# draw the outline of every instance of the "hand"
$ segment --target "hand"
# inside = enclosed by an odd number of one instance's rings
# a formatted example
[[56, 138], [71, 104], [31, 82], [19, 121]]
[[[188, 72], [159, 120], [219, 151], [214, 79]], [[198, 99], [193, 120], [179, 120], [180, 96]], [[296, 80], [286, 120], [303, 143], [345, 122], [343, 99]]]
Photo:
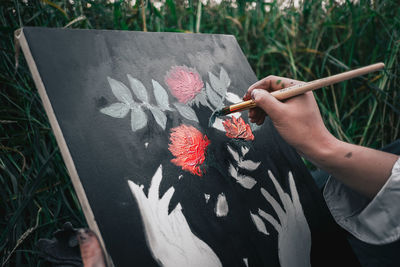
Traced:
[[273, 76], [269, 76], [251, 85], [244, 97], [245, 100], [253, 99], [258, 107], [249, 110], [249, 115], [250, 121], [259, 125], [264, 122], [266, 114], [268, 114], [280, 135], [302, 155], [313, 154], [325, 144], [333, 142], [336, 140], [327, 130], [323, 122], [316, 102], [312, 92], [308, 92], [304, 94], [297, 96], [282, 102], [273, 97], [269, 92], [275, 91], [287, 87], [303, 83], [303, 82], [282, 77]]
[[160, 199], [159, 194], [159, 188], [162, 178], [162, 166], [160, 165], [153, 177], [151, 183], [147, 198], [143, 191], [143, 186], [139, 186], [132, 181], [128, 181], [129, 186], [138, 204], [142, 219], [148, 245], [154, 257], [161, 265], [166, 267], [185, 266], [205, 266], [216, 267], [222, 266], [219, 259], [210, 247], [192, 233], [184, 215], [183, 215], [180, 203], [178, 203], [174, 210], [168, 214], [168, 209], [170, 201], [174, 193], [174, 188], [170, 187]]
[[104, 254], [98, 239], [96, 235], [92, 230], [88, 229], [80, 229], [77, 234], [78, 241], [79, 241], [82, 260], [84, 267], [106, 267], [105, 259]]
[[302, 82], [286, 78], [274, 76], [269, 76], [252, 85], [244, 97], [244, 100], [253, 99], [258, 107], [249, 111], [249, 117], [251, 121], [261, 125], [264, 121], [267, 113], [270, 117], [275, 127], [283, 138], [301, 154], [320, 168], [326, 171], [349, 187], [370, 198], [374, 197], [382, 187], [390, 176], [394, 164], [398, 158], [396, 155], [363, 147], [350, 144], [340, 141], [328, 132], [323, 122], [316, 102], [312, 92], [308, 92], [304, 94], [294, 97], [282, 102], [273, 97], [269, 92], [275, 91], [290, 86], [298, 84]]
[[[271, 215], [260, 209], [258, 210], [258, 214], [272, 225], [278, 233], [278, 254], [281, 267], [290, 267], [295, 266], [304, 267], [311, 266], [310, 260], [311, 244], [311, 233], [303, 211], [293, 177], [292, 173], [289, 171], [289, 182], [291, 197], [283, 191], [281, 187], [275, 178], [271, 171], [268, 171], [269, 175], [275, 186], [277, 192], [283, 205], [283, 209], [279, 203], [263, 188], [261, 188], [261, 192], [270, 205], [271, 205], [279, 218], [279, 222]], [[251, 214], [252, 219], [259, 231], [267, 235], [266, 228], [263, 224], [262, 220], [256, 214]]]

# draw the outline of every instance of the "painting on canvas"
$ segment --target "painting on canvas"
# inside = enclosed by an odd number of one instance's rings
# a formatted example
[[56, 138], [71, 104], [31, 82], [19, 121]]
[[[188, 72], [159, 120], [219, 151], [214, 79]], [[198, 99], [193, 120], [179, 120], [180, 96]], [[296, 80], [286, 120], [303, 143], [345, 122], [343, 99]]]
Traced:
[[261, 126], [250, 124], [246, 113], [237, 113], [217, 119], [213, 125], [208, 124], [212, 112], [226, 105], [237, 103], [256, 78], [234, 37], [227, 35], [155, 33], [24, 28], [23, 32], [33, 61], [24, 49], [33, 74], [37, 71], [36, 82], [72, 178], [81, 201], [89, 224], [98, 227], [100, 236], [115, 266], [131, 266], [133, 261], [141, 266], [306, 266], [323, 263], [333, 253], [330, 247], [335, 247], [335, 253], [348, 248], [342, 235], [328, 213], [320, 193], [299, 156], [278, 134], [269, 119]]

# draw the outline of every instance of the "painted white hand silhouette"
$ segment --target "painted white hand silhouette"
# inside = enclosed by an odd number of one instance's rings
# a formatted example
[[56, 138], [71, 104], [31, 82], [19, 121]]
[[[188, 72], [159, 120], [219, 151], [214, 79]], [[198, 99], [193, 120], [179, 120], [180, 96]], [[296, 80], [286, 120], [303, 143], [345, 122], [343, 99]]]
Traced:
[[[279, 219], [280, 225], [274, 217], [259, 208], [258, 214], [272, 225], [278, 233], [278, 254], [280, 263], [282, 267], [300, 267], [311, 266], [310, 262], [311, 240], [311, 235], [309, 227], [305, 217], [303, 211], [295, 184], [292, 173], [289, 171], [289, 181], [290, 191], [292, 198], [284, 192], [271, 171], [268, 172], [271, 179], [274, 184], [283, 205], [284, 210], [275, 199], [263, 188], [261, 188], [261, 192], [265, 198], [271, 205], [275, 211]], [[269, 235], [261, 218], [255, 214], [251, 214], [252, 219], [259, 231], [267, 235]]]
[[139, 186], [132, 181], [128, 181], [129, 186], [138, 204], [145, 230], [146, 238], [149, 247], [154, 257], [162, 266], [170, 267], [201, 266], [222, 266], [220, 260], [208, 245], [193, 234], [182, 212], [182, 208], [179, 202], [172, 212], [168, 215], [168, 207], [171, 199], [174, 193], [174, 187], [170, 187], [160, 200], [159, 195], [159, 188], [162, 178], [162, 166], [160, 165], [153, 177], [151, 183], [147, 198], [143, 191], [143, 185]]

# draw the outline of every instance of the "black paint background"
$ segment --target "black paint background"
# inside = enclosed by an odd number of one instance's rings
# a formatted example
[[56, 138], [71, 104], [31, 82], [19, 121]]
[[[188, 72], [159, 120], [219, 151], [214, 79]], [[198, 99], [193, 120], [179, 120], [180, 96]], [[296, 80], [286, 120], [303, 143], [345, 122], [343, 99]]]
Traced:
[[[272, 208], [260, 193], [260, 186], [265, 188], [280, 202], [272, 182], [265, 177], [268, 169], [272, 170], [285, 191], [289, 192], [287, 176], [289, 169], [293, 172], [300, 198], [312, 235], [312, 266], [336, 266], [344, 263], [354, 265], [355, 261], [342, 232], [333, 221], [317, 188], [297, 153], [281, 139], [269, 121], [260, 130], [255, 132], [255, 141], [250, 143], [252, 147], [247, 158], [263, 162], [255, 175], [258, 183], [252, 190], [245, 189], [227, 175], [229, 155], [226, 149], [227, 142], [239, 150], [239, 144], [225, 137], [223, 133], [207, 127], [210, 110], [205, 108], [196, 109], [200, 125], [184, 119], [175, 112], [168, 112], [167, 131], [163, 131], [155, 122], [150, 112], [146, 111], [149, 119], [148, 127], [133, 133], [130, 127], [130, 116], [120, 119], [110, 117], [99, 112], [101, 108], [117, 101], [108, 84], [107, 76], [122, 82], [129, 87], [127, 73], [142, 81], [149, 92], [151, 102], [156, 103], [152, 91], [151, 79], [155, 79], [167, 90], [163, 76], [173, 65], [185, 65], [197, 69], [204, 82], [209, 81], [207, 72], [211, 71], [218, 76], [221, 66], [225, 68], [232, 82], [229, 90], [242, 96], [248, 86], [255, 82], [256, 78], [233, 36], [225, 35], [129, 32], [125, 31], [75, 30], [38, 28], [24, 28], [25, 35], [66, 141], [107, 248], [116, 266], [152, 266], [156, 264], [147, 248], [139, 212], [126, 181], [130, 179], [145, 186], [146, 195], [152, 177], [158, 166], [163, 163], [163, 178], [160, 189], [161, 196], [170, 186], [176, 187], [170, 210], [180, 201], [185, 216], [193, 232], [213, 249], [225, 266], [244, 266], [242, 258], [249, 258], [249, 266], [279, 266], [277, 251], [277, 235], [273, 227], [267, 222], [268, 237], [258, 232], [250, 219], [249, 210], [256, 213], [259, 207], [276, 217]], [[208, 152], [217, 158], [218, 166], [209, 168], [203, 177], [193, 176], [170, 163], [172, 156], [168, 149], [169, 130], [183, 123], [193, 125], [208, 136], [211, 141]], [[218, 194], [224, 192], [230, 205], [228, 217], [217, 218], [213, 212]], [[206, 205], [203, 193], [211, 194], [211, 200]], [[177, 101], [170, 93], [169, 102]], [[143, 145], [149, 141], [148, 149]], [[184, 178], [178, 180], [180, 173]]]

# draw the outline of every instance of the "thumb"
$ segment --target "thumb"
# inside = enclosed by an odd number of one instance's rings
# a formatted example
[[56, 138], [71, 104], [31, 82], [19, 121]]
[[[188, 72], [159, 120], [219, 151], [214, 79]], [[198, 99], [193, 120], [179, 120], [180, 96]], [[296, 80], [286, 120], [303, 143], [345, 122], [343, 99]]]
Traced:
[[284, 105], [283, 103], [278, 100], [267, 91], [262, 89], [254, 89], [251, 94], [252, 99], [253, 99], [257, 106], [263, 110], [272, 118], [280, 115], [283, 109]]

